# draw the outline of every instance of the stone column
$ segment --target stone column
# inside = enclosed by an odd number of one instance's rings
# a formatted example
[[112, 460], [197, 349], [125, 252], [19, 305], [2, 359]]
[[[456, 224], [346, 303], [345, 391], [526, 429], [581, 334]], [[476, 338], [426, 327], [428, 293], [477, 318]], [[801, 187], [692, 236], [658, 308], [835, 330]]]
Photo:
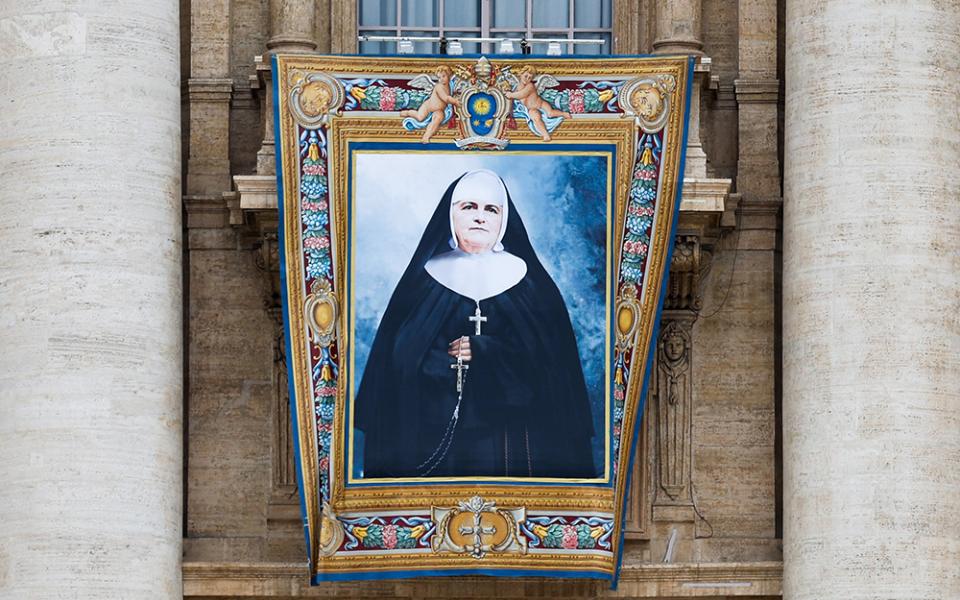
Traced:
[[701, 0], [672, 0], [656, 3], [656, 21], [657, 31], [653, 46], [655, 52], [661, 54], [700, 54], [703, 49], [701, 15], [702, 15]]
[[738, 53], [738, 76], [734, 83], [739, 116], [737, 190], [748, 201], [758, 198], [780, 198], [781, 192], [778, 128], [778, 107], [780, 84], [777, 78], [777, 0], [739, 0], [738, 22], [739, 28]]
[[691, 54], [699, 56], [691, 92], [688, 140], [686, 156], [685, 177], [701, 179], [707, 177], [707, 157], [702, 146], [700, 134], [700, 91], [709, 79], [710, 59], [702, 56], [702, 11], [701, 0], [670, 0], [656, 3], [656, 34], [652, 45], [655, 54]]
[[101, 2], [5, 2], [0, 10], [0, 77], [4, 109], [0, 110], [0, 238], [5, 249], [0, 271], [0, 598], [181, 598], [182, 440], [182, 356], [179, 14], [175, 0], [133, 0]]
[[315, 0], [270, 0], [270, 28], [271, 36], [267, 43], [267, 47], [272, 53], [310, 52], [316, 49], [317, 44], [315, 39], [314, 30], [316, 18], [315, 11]]
[[217, 197], [230, 188], [230, 102], [234, 84], [230, 76], [230, 0], [191, 0], [191, 23], [190, 78], [187, 83], [189, 102], [190, 130], [186, 182], [186, 193], [191, 196]]
[[[269, 54], [286, 53], [305, 53], [314, 51], [317, 46], [314, 29], [316, 21], [315, 8], [315, 0], [270, 0], [270, 28], [271, 36], [266, 45]], [[257, 175], [273, 175], [275, 171], [275, 154], [272, 82], [270, 60], [265, 56], [257, 58], [256, 65], [257, 73], [262, 91], [262, 121], [264, 134], [262, 144], [257, 156]]]
[[960, 59], [960, 3], [923, 0], [909, 4], [836, 0], [794, 0], [786, 3], [786, 102], [783, 323], [784, 415], [784, 595], [785, 599], [959, 598], [960, 594], [960, 298], [960, 116], [957, 110], [960, 86], [956, 72]]

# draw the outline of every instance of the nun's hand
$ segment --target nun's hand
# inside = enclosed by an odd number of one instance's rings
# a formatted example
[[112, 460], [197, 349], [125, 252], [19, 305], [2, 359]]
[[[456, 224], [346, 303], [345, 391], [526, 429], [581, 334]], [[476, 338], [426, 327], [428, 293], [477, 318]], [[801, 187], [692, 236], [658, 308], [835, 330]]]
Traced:
[[464, 336], [451, 342], [448, 347], [448, 354], [454, 358], [461, 357], [464, 362], [468, 362], [472, 359], [470, 344], [470, 340], [468, 336]]

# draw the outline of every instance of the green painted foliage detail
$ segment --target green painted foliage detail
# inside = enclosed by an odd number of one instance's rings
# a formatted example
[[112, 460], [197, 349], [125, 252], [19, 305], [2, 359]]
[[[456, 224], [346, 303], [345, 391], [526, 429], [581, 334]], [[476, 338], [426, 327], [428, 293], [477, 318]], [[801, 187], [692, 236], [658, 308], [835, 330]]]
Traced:
[[372, 86], [364, 90], [365, 95], [360, 101], [360, 108], [367, 110], [393, 110], [416, 109], [430, 96], [428, 92], [416, 90], [408, 90], [396, 87]]
[[383, 547], [383, 527], [380, 525], [370, 525], [367, 529], [367, 535], [363, 540], [363, 545], [368, 548], [379, 548]]

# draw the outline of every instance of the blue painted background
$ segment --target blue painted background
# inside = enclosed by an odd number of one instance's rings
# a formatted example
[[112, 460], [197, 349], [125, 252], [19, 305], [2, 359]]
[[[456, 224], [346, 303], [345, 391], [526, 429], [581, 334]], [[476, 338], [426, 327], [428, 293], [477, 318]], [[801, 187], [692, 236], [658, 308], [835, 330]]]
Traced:
[[[402, 275], [439, 200], [450, 183], [467, 170], [482, 168], [491, 169], [503, 178], [539, 258], [560, 289], [571, 317], [593, 412], [594, 426], [594, 460], [599, 469], [603, 463], [605, 296], [607, 157], [601, 156], [496, 153], [490, 154], [406, 152], [402, 153], [356, 153], [354, 286], [355, 344], [353, 392], [359, 387], [375, 332], [393, 290]], [[361, 433], [356, 432], [354, 476], [360, 476], [362, 446]]]

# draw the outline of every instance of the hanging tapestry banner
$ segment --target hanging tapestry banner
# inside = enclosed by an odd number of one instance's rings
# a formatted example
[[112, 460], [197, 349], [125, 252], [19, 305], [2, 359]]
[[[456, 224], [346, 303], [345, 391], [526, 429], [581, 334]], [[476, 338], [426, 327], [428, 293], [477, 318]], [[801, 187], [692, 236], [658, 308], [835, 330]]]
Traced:
[[280, 219], [281, 272], [290, 388], [299, 481], [312, 581], [474, 574], [616, 579], [622, 553], [625, 501], [678, 210], [692, 62], [688, 57], [368, 57], [279, 55], [272, 58]]

